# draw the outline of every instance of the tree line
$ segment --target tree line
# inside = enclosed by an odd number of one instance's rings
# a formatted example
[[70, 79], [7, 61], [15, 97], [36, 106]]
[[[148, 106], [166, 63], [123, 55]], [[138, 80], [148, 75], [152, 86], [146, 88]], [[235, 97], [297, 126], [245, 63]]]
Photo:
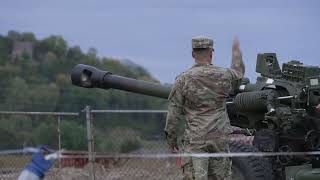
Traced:
[[[10, 31], [5, 35], [0, 35], [0, 111], [53, 111], [78, 112], [88, 104], [95, 109], [165, 109], [166, 101], [156, 98], [114, 90], [86, 89], [73, 86], [70, 79], [70, 71], [77, 64], [81, 63], [95, 66], [123, 76], [154, 82], [159, 82], [143, 67], [135, 64], [127, 63], [117, 59], [105, 57], [98, 57], [96, 48], [90, 48], [85, 53], [78, 45], [70, 46], [62, 36], [54, 35], [38, 40], [32, 32], [24, 32]], [[126, 151], [131, 148], [138, 148], [141, 140], [159, 136], [164, 126], [164, 116], [158, 114], [148, 115], [144, 114], [134, 115], [105, 115], [95, 116], [96, 149], [103, 151]], [[0, 120], [0, 149], [7, 149], [40, 144], [47, 144], [57, 148], [57, 123], [53, 117], [35, 116], [24, 116], [18, 115], [8, 116], [1, 115]], [[61, 124], [62, 146], [67, 149], [75, 149], [82, 150], [87, 149], [84, 118], [69, 118], [64, 119]], [[32, 46], [32, 54], [23, 51], [18, 57], [13, 57], [16, 42], [30, 42]], [[114, 132], [114, 130], [131, 132], [128, 138]], [[116, 143], [120, 138], [122, 143]], [[131, 147], [125, 147], [128, 143]]]

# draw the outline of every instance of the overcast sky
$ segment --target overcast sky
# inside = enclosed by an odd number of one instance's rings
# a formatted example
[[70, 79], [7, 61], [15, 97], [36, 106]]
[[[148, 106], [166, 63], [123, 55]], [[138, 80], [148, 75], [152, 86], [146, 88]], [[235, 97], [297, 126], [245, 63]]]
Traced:
[[276, 52], [281, 63], [293, 59], [301, 60], [307, 64], [319, 66], [320, 54], [319, 46], [320, 38], [320, 1], [314, 0], [268, 0], [264, 1], [252, 0], [225, 0], [221, 1], [207, 0], [126, 0], [54, 0], [50, 1], [42, 0], [2, 0], [0, 7], [0, 34], [5, 34], [10, 30], [34, 32], [39, 39], [54, 34], [63, 36], [72, 45], [80, 45], [85, 52], [89, 47], [95, 47], [98, 51], [99, 56], [116, 57], [129, 59], [143, 66], [155, 77], [163, 82], [172, 83], [177, 75], [192, 65], [194, 61], [191, 57], [191, 37], [198, 35], [206, 35], [212, 37], [215, 42], [215, 52], [214, 63], [221, 66], [229, 67], [231, 59], [231, 45], [234, 35], [239, 37], [246, 67], [246, 75], [252, 79], [256, 76], [255, 71], [256, 54], [260, 52]]

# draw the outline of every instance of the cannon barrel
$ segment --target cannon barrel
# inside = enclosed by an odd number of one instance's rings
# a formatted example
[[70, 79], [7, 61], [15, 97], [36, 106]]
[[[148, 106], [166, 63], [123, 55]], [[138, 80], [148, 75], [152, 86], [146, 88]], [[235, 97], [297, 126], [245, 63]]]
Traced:
[[136, 93], [148, 95], [157, 97], [167, 99], [169, 95], [171, 90], [171, 86], [167, 86], [156, 83], [149, 82], [140, 80], [113, 75], [112, 73], [107, 71], [103, 71], [97, 68], [90, 66], [82, 64], [77, 64], [73, 69], [71, 73], [72, 84], [82, 87], [87, 88], [97, 88], [108, 89], [110, 88], [122, 90]]
[[[77, 64], [73, 69], [71, 74], [72, 84], [82, 87], [87, 88], [117, 89], [156, 97], [167, 99], [169, 95], [171, 90], [171, 86], [166, 86], [161, 84], [143, 81], [124, 77], [112, 74], [112, 73], [107, 71], [103, 71], [97, 68], [87, 65], [81, 64]], [[238, 94], [234, 101], [229, 103], [234, 103], [237, 109], [243, 111], [247, 111], [251, 109], [255, 110], [260, 109], [266, 109], [264, 100], [259, 100], [259, 92], [255, 93], [250, 93], [255, 86], [254, 84], [248, 84], [242, 89], [243, 93]], [[257, 103], [251, 103], [255, 101]]]

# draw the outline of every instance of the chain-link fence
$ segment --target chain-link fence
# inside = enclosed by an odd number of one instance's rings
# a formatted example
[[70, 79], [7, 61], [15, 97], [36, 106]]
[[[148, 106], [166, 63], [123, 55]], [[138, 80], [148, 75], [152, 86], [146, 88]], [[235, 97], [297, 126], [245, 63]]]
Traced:
[[[178, 158], [161, 158], [152, 155], [168, 154], [169, 152], [165, 140], [163, 129], [165, 124], [165, 116], [167, 111], [163, 110], [90, 110], [93, 117], [95, 136], [97, 137], [94, 148], [98, 151], [103, 152], [102, 156], [97, 155], [94, 159], [98, 159], [109, 156], [118, 157], [119, 163], [108, 167], [98, 163], [95, 164], [95, 178], [100, 180], [105, 179], [116, 180], [121, 179], [144, 180], [148, 180], [152, 179], [156, 180], [169, 179], [179, 179], [180, 174]], [[105, 134], [102, 140], [97, 140], [99, 132]], [[100, 126], [104, 121], [104, 125], [112, 127], [113, 128], [103, 127]]]
[[[46, 174], [45, 179], [110, 179], [177, 179], [180, 174], [177, 158], [137, 157], [122, 157], [121, 154], [131, 155], [140, 155], [168, 153], [166, 144], [164, 140], [163, 129], [166, 111], [162, 110], [92, 110], [88, 105], [80, 113], [58, 112], [26, 112], [4, 111], [0, 112], [1, 120], [4, 123], [13, 117], [19, 121], [21, 127], [17, 128], [17, 131], [23, 131], [27, 127], [27, 131], [32, 132], [27, 135], [33, 137], [21, 137], [18, 144], [15, 149], [11, 150], [2, 148], [0, 155], [0, 179], [17, 179], [19, 174], [28, 162], [30, 162], [32, 154], [25, 151], [27, 145], [49, 144], [52, 149], [58, 150], [65, 149], [62, 154], [61, 158], [56, 159], [54, 167]], [[86, 149], [80, 148], [68, 148], [67, 141], [73, 140], [66, 136], [66, 131], [76, 131], [80, 128], [75, 127], [67, 128], [65, 121], [78, 122], [74, 124], [81, 124], [85, 130], [80, 132], [82, 134], [75, 133], [77, 137], [73, 141], [86, 141]], [[52, 128], [44, 128], [49, 126]]]
[[[0, 179], [17, 179], [17, 178], [25, 166], [31, 161], [32, 153], [31, 149], [35, 149], [29, 146], [36, 146], [42, 144], [50, 145], [48, 146], [55, 150], [61, 150], [64, 143], [63, 138], [63, 132], [61, 129], [73, 124], [66, 124], [62, 121], [79, 121], [79, 113], [63, 112], [29, 112], [7, 111], [0, 111], [1, 126], [0, 133], [1, 138], [0, 147], [1, 147], [0, 154]], [[60, 177], [58, 172], [63, 171], [63, 167], [73, 167], [75, 163], [69, 160], [58, 158], [53, 167], [47, 175], [45, 179], [65, 179]], [[87, 154], [87, 151], [81, 154]]]
[[[31, 146], [35, 147], [41, 144], [46, 144], [54, 150], [63, 150], [56, 160], [54, 165], [46, 175], [44, 179], [51, 180], [88, 180], [145, 180], [182, 179], [181, 169], [182, 161], [190, 157], [190, 154], [173, 154], [168, 151], [163, 131], [165, 123], [165, 116], [167, 111], [161, 110], [93, 110], [87, 105], [80, 113], [66, 112], [24, 112], [0, 111], [0, 179], [8, 180], [17, 179], [22, 170], [31, 160], [32, 153], [26, 149]], [[233, 165], [232, 173], [233, 179], [255, 179], [260, 176], [263, 180], [272, 178], [271, 159], [287, 158], [320, 155], [319, 151], [311, 152], [259, 152], [252, 146], [253, 136], [240, 135], [235, 134], [227, 138], [234, 143], [229, 144], [230, 149], [229, 153], [192, 154], [192, 157], [212, 158], [231, 157]], [[303, 165], [296, 168], [304, 169], [311, 168]]]

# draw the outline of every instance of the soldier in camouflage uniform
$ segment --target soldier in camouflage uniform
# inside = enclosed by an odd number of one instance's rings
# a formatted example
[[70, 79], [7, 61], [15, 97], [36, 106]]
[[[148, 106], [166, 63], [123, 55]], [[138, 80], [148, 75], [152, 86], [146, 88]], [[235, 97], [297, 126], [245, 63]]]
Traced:
[[[165, 130], [167, 141], [172, 152], [178, 152], [177, 137], [177, 129], [181, 121], [185, 121], [186, 126], [184, 135], [183, 150], [186, 153], [204, 153], [229, 152], [229, 147], [225, 137], [232, 132], [230, 122], [226, 110], [226, 99], [232, 90], [232, 82], [242, 78], [245, 70], [239, 45], [239, 42], [236, 38], [233, 43], [232, 52], [232, 63], [231, 68], [223, 68], [212, 65], [213, 40], [206, 37], [194, 37], [192, 40], [192, 55], [195, 60], [195, 64], [189, 69], [177, 77], [169, 97], [169, 104]], [[231, 180], [231, 162], [230, 158], [219, 158], [193, 157], [182, 163], [182, 167], [184, 179], [188, 179], [205, 180], [209, 179], [224, 180]]]

